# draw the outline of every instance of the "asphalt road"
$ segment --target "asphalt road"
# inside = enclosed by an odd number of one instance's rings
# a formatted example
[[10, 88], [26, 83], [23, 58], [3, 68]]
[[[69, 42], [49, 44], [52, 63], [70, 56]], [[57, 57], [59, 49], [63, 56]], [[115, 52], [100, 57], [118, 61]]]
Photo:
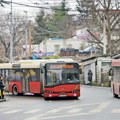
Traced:
[[86, 86], [82, 85], [81, 88], [81, 96], [78, 100], [70, 99], [62, 99], [64, 98], [59, 99], [49, 100], [50, 101], [45, 101], [43, 97], [36, 97], [32, 95], [16, 96], [12, 96], [11, 94], [7, 94], [6, 97], [8, 100], [5, 102], [0, 102], [0, 120], [57, 120], [83, 120], [109, 120], [119, 120], [120, 118], [120, 99], [118, 98], [114, 98], [111, 91], [111, 88], [98, 87], [90, 86]]

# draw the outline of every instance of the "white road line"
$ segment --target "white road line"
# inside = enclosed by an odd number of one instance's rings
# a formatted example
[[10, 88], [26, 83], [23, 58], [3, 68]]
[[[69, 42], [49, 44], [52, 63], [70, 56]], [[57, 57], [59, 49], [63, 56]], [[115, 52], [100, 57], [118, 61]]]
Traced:
[[76, 114], [64, 115], [55, 116], [45, 117], [40, 118], [40, 117], [36, 119], [32, 119], [35, 120], [40, 120], [47, 119], [47, 120], [55, 118], [61, 118], [70, 117], [77, 116], [90, 115], [94, 114], [95, 113], [80, 113]]
[[110, 104], [109, 102], [104, 102], [106, 103], [101, 103], [98, 107], [89, 111], [91, 113], [99, 113], [100, 112]]
[[82, 110], [83, 109], [71, 109], [73, 110], [69, 110], [68, 113], [76, 113]]
[[10, 114], [22, 111], [23, 110], [19, 109], [17, 110], [8, 111], [6, 112], [2, 112], [5, 114]]
[[55, 113], [61, 111], [63, 109], [54, 109], [47, 112], [48, 113]]
[[29, 118], [23, 119], [26, 120], [38, 120], [38, 118], [41, 118], [52, 113], [52, 114], [58, 112], [62, 110], [60, 109], [54, 109], [52, 110], [51, 110], [47, 112], [40, 114]]
[[103, 103], [98, 106], [99, 109], [103, 109], [107, 107], [110, 103], [108, 102], [104, 103]]
[[39, 116], [40, 118], [48, 114], [44, 113], [42, 114], [41, 114], [31, 117], [24, 119], [25, 120], [38, 120]]
[[98, 113], [102, 111], [102, 109], [92, 109], [92, 110], [88, 112], [92, 113]]
[[41, 111], [40, 109], [36, 109], [29, 111], [23, 113], [32, 114], [30, 113], [35, 113]]
[[73, 108], [76, 107], [85, 106], [98, 105], [101, 103], [88, 103], [88, 104], [76, 105], [71, 106], [61, 107], [63, 109]]
[[120, 109], [113, 109], [111, 113], [120, 113]]
[[68, 117], [77, 116], [90, 115], [95, 114], [93, 113], [77, 113], [79, 114], [75, 114], [63, 115], [56, 116], [44, 117], [40, 116], [40, 115], [32, 117], [25, 119], [23, 120], [36, 120], [49, 119], [47, 120], [51, 119], [56, 118], [61, 118]]

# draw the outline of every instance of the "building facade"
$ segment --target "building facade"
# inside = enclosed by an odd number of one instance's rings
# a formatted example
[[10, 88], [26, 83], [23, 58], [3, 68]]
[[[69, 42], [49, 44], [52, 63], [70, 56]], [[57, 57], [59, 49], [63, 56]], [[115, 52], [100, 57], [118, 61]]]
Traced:
[[60, 49], [65, 48], [72, 48], [79, 49], [80, 50], [83, 46], [85, 48], [87, 46], [87, 42], [83, 40], [78, 40], [77, 38], [73, 37], [74, 38], [65, 39], [67, 40], [61, 39], [50, 39], [44, 40], [44, 41], [40, 43], [40, 46], [39, 44], [40, 51], [45, 52], [52, 52], [59, 53], [60, 51]]

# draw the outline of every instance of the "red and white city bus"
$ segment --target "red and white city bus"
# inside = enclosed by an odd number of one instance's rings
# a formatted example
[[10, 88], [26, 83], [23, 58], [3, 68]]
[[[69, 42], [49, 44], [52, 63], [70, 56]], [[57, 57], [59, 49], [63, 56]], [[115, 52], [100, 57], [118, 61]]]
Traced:
[[111, 86], [114, 97], [116, 97], [120, 96], [120, 59], [113, 59], [111, 63], [111, 67], [109, 73], [109, 74], [111, 77]]
[[44, 94], [44, 98], [46, 99], [54, 97], [74, 97], [76, 98], [80, 96], [80, 76], [81, 70], [78, 63], [74, 61], [71, 59], [50, 59], [46, 60], [24, 60], [18, 61], [14, 63], [1, 63], [0, 66], [0, 71], [4, 74], [4, 78], [7, 79], [6, 84], [6, 88], [8, 88], [8, 91], [16, 95], [28, 93], [32, 93], [36, 95]]

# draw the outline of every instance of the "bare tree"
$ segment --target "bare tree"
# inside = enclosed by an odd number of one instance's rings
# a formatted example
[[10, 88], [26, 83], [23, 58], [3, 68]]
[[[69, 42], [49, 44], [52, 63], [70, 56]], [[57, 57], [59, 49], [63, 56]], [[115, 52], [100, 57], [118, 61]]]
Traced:
[[[23, 43], [25, 40], [24, 35], [24, 31], [26, 26], [24, 25], [26, 24], [24, 20], [23, 16], [14, 15], [13, 22], [13, 49], [14, 47], [13, 51], [13, 54], [15, 57], [17, 53], [17, 55], [21, 54], [20, 50], [21, 50]], [[0, 18], [0, 43], [3, 48], [3, 50], [2, 48], [5, 57], [9, 58], [10, 48], [10, 39], [11, 29], [10, 25], [11, 27], [10, 18], [10, 14], [6, 14]], [[18, 51], [20, 52], [17, 52]]]
[[[84, 14], [86, 15], [83, 19], [85, 23], [84, 25], [86, 25], [88, 29], [88, 33], [92, 36], [91, 37], [89, 40], [90, 43], [93, 43], [98, 45], [101, 50], [106, 49], [106, 54], [107, 52], [110, 56], [118, 52], [119, 51], [120, 41], [120, 22], [119, 24], [120, 18], [120, 4], [119, 0], [114, 1], [112, 0], [89, 0], [90, 6], [88, 6], [88, 0], [77, 0], [78, 4], [78, 10], [81, 14], [85, 10]], [[96, 32], [99, 33], [99, 36], [96, 35]]]

